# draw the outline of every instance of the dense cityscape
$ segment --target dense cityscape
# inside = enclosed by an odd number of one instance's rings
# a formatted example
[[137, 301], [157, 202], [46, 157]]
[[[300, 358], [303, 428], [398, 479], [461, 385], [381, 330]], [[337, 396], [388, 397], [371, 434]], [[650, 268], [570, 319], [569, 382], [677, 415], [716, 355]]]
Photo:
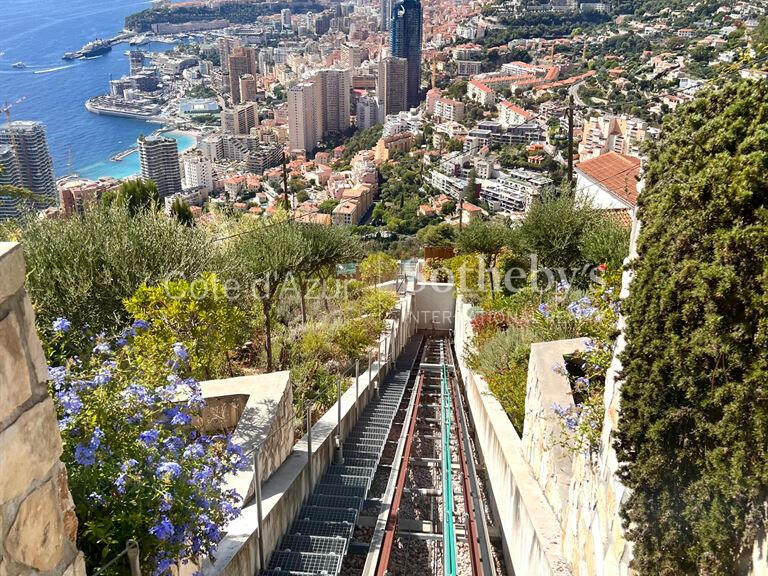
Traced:
[[[435, 576], [756, 576], [768, 574], [768, 211], [768, 2], [761, 0], [298, 0], [152, 0], [124, 18], [116, 35], [86, 33], [52, 66], [5, 58], [0, 46], [0, 575], [407, 576], [415, 571]], [[115, 56], [126, 75], [99, 72], [100, 93], [77, 98], [87, 122], [120, 118], [130, 139], [107, 133], [99, 173], [76, 169], [71, 156], [99, 144], [61, 123], [50, 129], [19, 86], [1, 79], [44, 76], [63, 102], [77, 92], [55, 74], [87, 71]], [[30, 9], [26, 0], [11, 0], [2, 10], [12, 17]]]

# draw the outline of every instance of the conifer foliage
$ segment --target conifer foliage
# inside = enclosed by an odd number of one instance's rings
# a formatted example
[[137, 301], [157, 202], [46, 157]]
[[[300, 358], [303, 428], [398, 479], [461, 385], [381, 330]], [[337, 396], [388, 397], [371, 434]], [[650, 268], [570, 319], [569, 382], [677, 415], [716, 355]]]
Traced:
[[623, 508], [629, 537], [634, 543], [634, 567], [641, 575], [729, 575], [742, 573], [757, 533], [762, 528], [768, 487], [768, 177], [768, 82], [752, 83], [742, 82], [705, 94], [667, 119], [662, 140], [656, 145], [646, 171], [646, 187], [640, 198], [641, 231], [630, 294], [625, 311], [628, 318], [617, 451], [623, 465], [622, 479], [632, 491]]

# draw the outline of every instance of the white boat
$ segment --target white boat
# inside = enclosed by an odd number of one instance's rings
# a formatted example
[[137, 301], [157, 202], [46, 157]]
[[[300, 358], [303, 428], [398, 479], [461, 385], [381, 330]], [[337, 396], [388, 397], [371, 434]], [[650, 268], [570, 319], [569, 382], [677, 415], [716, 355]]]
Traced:
[[26, 68], [26, 64], [24, 62], [20, 61], [19, 61], [15, 63], [11, 66], [15, 69], [22, 69]]

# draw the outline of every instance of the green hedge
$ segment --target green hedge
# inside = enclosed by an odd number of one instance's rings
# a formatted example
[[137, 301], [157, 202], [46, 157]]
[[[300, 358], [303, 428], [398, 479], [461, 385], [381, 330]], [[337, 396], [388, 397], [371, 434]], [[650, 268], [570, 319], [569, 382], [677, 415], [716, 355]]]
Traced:
[[627, 312], [627, 346], [623, 358], [622, 408], [616, 446], [622, 466], [621, 477], [632, 492], [623, 509], [629, 537], [635, 541], [634, 566], [641, 575], [728, 575], [741, 573], [763, 519], [762, 508], [768, 487], [768, 212], [768, 82], [741, 83], [705, 94], [667, 119], [661, 140], [652, 152], [640, 205], [642, 227]]

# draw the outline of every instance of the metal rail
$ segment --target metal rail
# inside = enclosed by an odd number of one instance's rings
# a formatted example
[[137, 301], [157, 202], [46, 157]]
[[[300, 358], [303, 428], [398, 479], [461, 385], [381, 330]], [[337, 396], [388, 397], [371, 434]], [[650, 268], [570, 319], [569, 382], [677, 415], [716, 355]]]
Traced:
[[384, 576], [387, 571], [394, 541], [396, 535], [399, 510], [401, 500], [407, 477], [408, 464], [412, 447], [415, 428], [424, 377], [423, 373], [420, 373], [415, 392], [415, 408], [412, 412], [404, 449], [400, 464], [400, 468], [394, 496], [387, 523], [381, 550], [379, 563], [376, 572], [376, 576]]
[[[473, 576], [495, 576], [495, 568], [491, 553], [491, 549], [486, 520], [480, 494], [476, 470], [471, 450], [469, 429], [459, 386], [459, 371], [454, 371], [455, 376], [451, 390], [452, 399], [458, 434], [459, 461], [463, 485], [465, 509], [467, 520], [467, 535], [470, 545], [470, 557]], [[450, 346], [448, 355], [453, 356]]]
[[456, 576], [457, 572], [456, 549], [456, 536], [455, 532], [451, 448], [450, 442], [451, 434], [451, 410], [450, 406], [452, 398], [449, 388], [446, 366], [443, 361], [441, 380], [441, 398], [442, 468], [443, 502], [443, 568], [444, 576]]

